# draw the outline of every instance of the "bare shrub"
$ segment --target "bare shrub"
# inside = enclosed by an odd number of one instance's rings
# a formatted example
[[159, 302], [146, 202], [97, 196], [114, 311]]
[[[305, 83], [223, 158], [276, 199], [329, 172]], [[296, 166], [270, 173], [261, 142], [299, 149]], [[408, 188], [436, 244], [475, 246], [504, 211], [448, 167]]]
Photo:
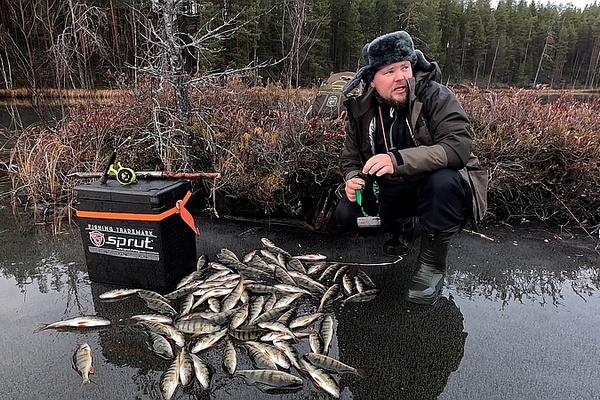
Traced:
[[222, 179], [216, 182], [215, 200], [223, 212], [242, 214], [302, 217], [313, 225], [328, 196], [332, 195], [332, 188], [342, 180], [338, 165], [339, 154], [345, 133], [345, 124], [343, 120], [306, 119], [305, 114], [315, 93], [309, 90], [285, 89], [271, 84], [264, 87], [249, 87], [236, 80], [229, 80], [224, 88], [204, 86], [198, 93], [199, 110], [196, 114], [196, 123], [189, 129], [195, 135], [196, 153], [200, 160], [210, 160], [210, 167], [222, 174]]
[[[337, 161], [345, 133], [343, 120], [305, 119], [304, 114], [313, 98], [315, 91], [284, 89], [278, 86], [250, 87], [232, 78], [221, 84], [203, 84], [192, 91], [195, 105], [192, 122], [185, 130], [193, 137], [194, 170], [206, 172], [221, 172], [222, 179], [205, 183], [207, 199], [215, 212], [234, 215], [284, 217], [296, 217], [319, 229], [327, 229], [332, 223], [334, 188], [342, 180]], [[119, 148], [118, 159], [135, 169], [176, 170], [181, 158], [170, 136], [161, 135], [165, 127], [158, 128], [154, 125], [169, 118], [161, 118], [160, 112], [168, 113], [173, 101], [173, 92], [164, 87], [158, 95], [151, 86], [143, 84], [117, 104], [100, 106], [82, 105], [70, 107], [65, 117], [54, 130], [40, 126], [29, 127], [16, 137], [9, 167], [13, 181], [13, 202], [31, 208], [36, 221], [53, 221], [58, 227], [62, 218], [71, 216], [73, 197], [73, 187], [83, 181], [66, 177], [72, 172], [101, 172], [112, 149]], [[162, 107], [156, 107], [151, 99], [160, 101]]]
[[567, 91], [554, 101], [544, 104], [537, 91], [517, 89], [495, 92], [486, 92], [473, 88], [468, 92], [458, 94], [472, 119], [475, 135], [475, 147], [483, 162], [491, 171], [489, 200], [492, 217], [503, 222], [533, 217], [556, 224], [575, 222], [582, 227], [592, 227], [600, 223], [600, 170], [598, 164], [600, 160], [600, 114], [600, 101], [584, 102], [576, 101]]

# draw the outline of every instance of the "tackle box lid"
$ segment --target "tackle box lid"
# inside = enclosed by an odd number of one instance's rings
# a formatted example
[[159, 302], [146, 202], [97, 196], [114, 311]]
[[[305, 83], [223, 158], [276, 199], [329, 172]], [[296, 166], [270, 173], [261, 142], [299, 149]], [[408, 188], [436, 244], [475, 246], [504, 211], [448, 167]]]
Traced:
[[160, 207], [166, 206], [173, 207], [177, 201], [182, 199], [191, 186], [189, 181], [179, 180], [151, 179], [143, 179], [129, 185], [121, 185], [115, 180], [108, 180], [106, 184], [95, 181], [74, 187], [74, 189], [79, 203], [103, 202], [116, 203], [142, 204]]

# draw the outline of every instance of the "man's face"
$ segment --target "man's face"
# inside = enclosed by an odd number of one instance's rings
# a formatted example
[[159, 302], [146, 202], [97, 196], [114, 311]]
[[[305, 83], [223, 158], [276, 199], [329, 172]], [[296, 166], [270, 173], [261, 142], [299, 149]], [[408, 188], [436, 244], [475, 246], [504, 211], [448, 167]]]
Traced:
[[371, 87], [375, 88], [379, 95], [385, 100], [397, 107], [405, 105], [407, 99], [408, 81], [413, 75], [412, 67], [410, 61], [402, 61], [387, 65], [377, 71], [371, 83]]

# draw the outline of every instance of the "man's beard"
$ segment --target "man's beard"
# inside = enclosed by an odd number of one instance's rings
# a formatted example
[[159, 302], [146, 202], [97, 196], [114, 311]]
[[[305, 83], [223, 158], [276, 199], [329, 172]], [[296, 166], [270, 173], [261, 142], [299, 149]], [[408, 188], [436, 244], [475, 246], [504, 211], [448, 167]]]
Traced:
[[403, 100], [390, 99], [386, 99], [382, 97], [379, 93], [375, 93], [377, 98], [381, 103], [388, 104], [395, 108], [399, 110], [403, 110], [407, 108], [407, 100], [406, 95]]
[[402, 110], [406, 108], [407, 104], [406, 98], [402, 99], [404, 100], [398, 100], [392, 99], [388, 100], [388, 103], [398, 110]]

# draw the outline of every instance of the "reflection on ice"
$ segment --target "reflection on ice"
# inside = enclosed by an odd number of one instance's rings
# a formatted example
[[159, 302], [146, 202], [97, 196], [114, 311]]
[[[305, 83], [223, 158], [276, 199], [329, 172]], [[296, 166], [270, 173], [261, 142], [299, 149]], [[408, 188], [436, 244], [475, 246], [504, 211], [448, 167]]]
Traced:
[[461, 296], [469, 298], [482, 297], [488, 300], [500, 301], [503, 307], [513, 300], [522, 303], [534, 303], [543, 306], [549, 303], [555, 306], [562, 306], [563, 290], [570, 289], [586, 302], [600, 287], [600, 277], [598, 268], [582, 268], [574, 271], [563, 271], [557, 272], [540, 269], [524, 270], [506, 270], [494, 276], [486, 276], [468, 271], [455, 271], [447, 276], [447, 286], [450, 291], [456, 291]]
[[81, 315], [93, 311], [93, 305], [90, 297], [89, 284], [85, 270], [76, 263], [62, 261], [59, 255], [53, 252], [36, 260], [31, 253], [9, 263], [0, 264], [0, 273], [6, 280], [13, 280], [23, 296], [23, 301], [28, 302], [28, 293], [33, 289], [36, 293], [45, 294], [53, 292], [61, 294], [65, 301], [64, 315]]

